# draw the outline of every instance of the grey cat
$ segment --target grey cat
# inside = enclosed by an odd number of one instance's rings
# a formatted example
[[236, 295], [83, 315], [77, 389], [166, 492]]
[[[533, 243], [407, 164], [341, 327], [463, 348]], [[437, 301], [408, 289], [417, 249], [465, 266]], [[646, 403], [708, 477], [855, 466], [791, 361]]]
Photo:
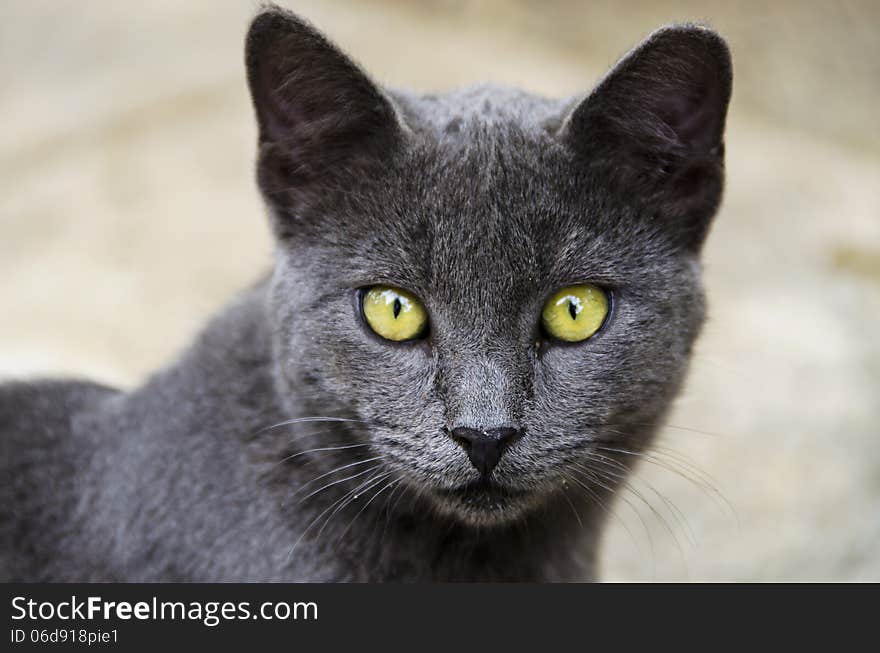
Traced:
[[245, 47], [248, 78], [259, 127], [258, 179], [276, 239], [274, 270], [223, 310], [180, 358], [129, 393], [83, 381], [16, 382], [0, 386], [2, 579], [32, 581], [247, 581], [582, 580], [596, 578], [596, 550], [608, 506], [640, 452], [649, 445], [681, 383], [705, 313], [698, 255], [723, 191], [723, 133], [733, 74], [728, 49], [718, 34], [693, 24], [662, 28], [623, 58], [587, 96], [558, 102], [511, 89], [481, 86], [435, 96], [378, 88], [354, 63], [303, 20], [268, 6], [252, 22]]

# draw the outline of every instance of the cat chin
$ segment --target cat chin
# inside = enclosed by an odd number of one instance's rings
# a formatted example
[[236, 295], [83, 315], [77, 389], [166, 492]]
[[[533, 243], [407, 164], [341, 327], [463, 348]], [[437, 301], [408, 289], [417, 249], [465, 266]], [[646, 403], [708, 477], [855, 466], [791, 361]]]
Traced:
[[482, 527], [502, 526], [513, 523], [523, 518], [525, 514], [535, 509], [541, 503], [535, 493], [509, 489], [496, 485], [488, 485], [484, 483], [472, 483], [449, 490], [435, 490], [431, 493], [434, 506], [443, 516], [452, 518], [468, 525]]

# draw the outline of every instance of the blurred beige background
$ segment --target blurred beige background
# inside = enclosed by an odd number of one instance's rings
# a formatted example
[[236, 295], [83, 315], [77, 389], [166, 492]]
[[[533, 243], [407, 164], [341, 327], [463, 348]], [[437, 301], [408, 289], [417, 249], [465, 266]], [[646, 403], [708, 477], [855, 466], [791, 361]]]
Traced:
[[[383, 83], [438, 90], [491, 79], [559, 97], [588, 89], [614, 60], [659, 24], [682, 20], [708, 21], [729, 39], [735, 58], [735, 89], [728, 131], [729, 177], [726, 200], [704, 254], [712, 317], [699, 346], [689, 382], [657, 450], [657, 463], [641, 466], [626, 504], [619, 502], [603, 548], [602, 577], [611, 580], [880, 580], [880, 130], [876, 127], [880, 93], [880, 4], [875, 2], [685, 3], [661, 2], [374, 2], [343, 0], [286, 3], [325, 30]], [[209, 315], [267, 267], [272, 250], [252, 176], [255, 138], [241, 60], [243, 34], [256, 2], [40, 2], [4, 2], [0, 40], [0, 377], [75, 373], [130, 387], [181, 349]]]

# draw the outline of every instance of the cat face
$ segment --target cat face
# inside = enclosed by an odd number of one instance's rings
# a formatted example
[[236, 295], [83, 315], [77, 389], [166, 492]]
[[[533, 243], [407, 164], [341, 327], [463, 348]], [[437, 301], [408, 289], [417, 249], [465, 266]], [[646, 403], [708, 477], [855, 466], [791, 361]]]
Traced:
[[[558, 495], [600, 498], [622, 481], [633, 457], [646, 444], [679, 387], [704, 313], [697, 254], [720, 197], [722, 178], [722, 132], [730, 85], [729, 59], [722, 41], [706, 29], [689, 27], [661, 30], [631, 54], [582, 102], [556, 102], [510, 90], [484, 87], [427, 97], [381, 92], [343, 55], [307, 25], [278, 9], [257, 17], [248, 40], [249, 77], [260, 128], [259, 178], [279, 243], [272, 295], [281, 373], [319, 415], [331, 410], [354, 419], [351, 435], [367, 443], [391, 475], [428, 498], [438, 510], [470, 523], [487, 525], [511, 521]], [[541, 317], [551, 297], [569, 287], [586, 287], [600, 298], [598, 317], [585, 336], [562, 337]], [[561, 320], [576, 319], [581, 303], [562, 304]]]

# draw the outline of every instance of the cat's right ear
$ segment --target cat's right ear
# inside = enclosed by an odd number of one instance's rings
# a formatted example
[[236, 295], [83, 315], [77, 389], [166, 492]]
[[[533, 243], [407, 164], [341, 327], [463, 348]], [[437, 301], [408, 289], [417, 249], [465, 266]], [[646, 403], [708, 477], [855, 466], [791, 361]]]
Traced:
[[400, 138], [402, 127], [391, 101], [356, 64], [311, 26], [288, 11], [269, 5], [252, 21], [246, 40], [246, 61], [247, 75], [258, 124], [260, 152], [258, 166], [259, 183], [264, 195], [276, 202], [284, 200], [297, 190], [327, 180], [336, 170], [390, 155]]

